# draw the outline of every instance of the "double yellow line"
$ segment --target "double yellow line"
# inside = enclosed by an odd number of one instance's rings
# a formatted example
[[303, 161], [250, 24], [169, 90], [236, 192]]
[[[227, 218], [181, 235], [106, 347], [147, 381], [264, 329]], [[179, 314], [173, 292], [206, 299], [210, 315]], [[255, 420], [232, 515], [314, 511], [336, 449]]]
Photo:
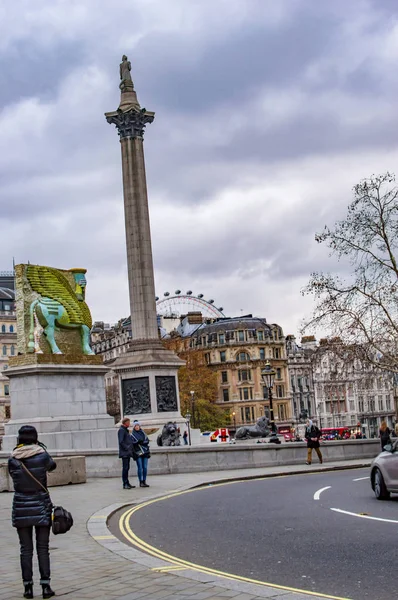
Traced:
[[[150, 500], [127, 510], [119, 519], [119, 528], [123, 536], [133, 545], [139, 549], [143, 550], [152, 556], [171, 563], [171, 566], [158, 567], [154, 569], [160, 572], [173, 572], [178, 570], [191, 569], [202, 573], [214, 575], [227, 579], [237, 581], [264, 586], [268, 586], [277, 589], [333, 600], [351, 600], [349, 599], [310, 591], [257, 580], [227, 573], [190, 562], [171, 555], [163, 551], [152, 546], [137, 536], [133, 531], [130, 525], [130, 520], [133, 515], [140, 510], [155, 503], [170, 499], [184, 494], [201, 491], [209, 488], [203, 487], [180, 492], [176, 492], [156, 499]], [[228, 482], [213, 485], [210, 487], [217, 487], [223, 485], [228, 485], [237, 482]]]

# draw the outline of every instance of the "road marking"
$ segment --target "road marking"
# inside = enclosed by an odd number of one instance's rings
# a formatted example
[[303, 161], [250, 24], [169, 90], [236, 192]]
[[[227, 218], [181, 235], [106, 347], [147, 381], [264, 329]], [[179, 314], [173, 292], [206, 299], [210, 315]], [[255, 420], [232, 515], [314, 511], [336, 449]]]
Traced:
[[319, 500], [320, 498], [321, 493], [326, 490], [331, 489], [331, 486], [327, 486], [323, 488], [322, 488], [315, 492], [314, 496], [314, 500]]
[[[172, 564], [172, 566], [179, 566], [188, 569], [192, 569], [198, 572], [215, 575], [226, 579], [270, 587], [277, 589], [314, 596], [331, 600], [350, 600], [347, 598], [339, 597], [287, 586], [261, 581], [224, 572], [186, 561], [177, 557], [168, 554], [150, 545], [136, 535], [133, 531], [130, 525], [130, 519], [134, 513], [141, 509], [157, 502], [196, 491], [199, 491], [210, 488], [204, 487], [169, 494], [165, 496], [144, 502], [128, 510], [122, 514], [119, 520], [119, 528], [123, 536], [133, 545], [153, 556], [157, 557]], [[218, 487], [226, 484], [220, 483], [211, 487]], [[225, 482], [227, 484], [233, 482]]]
[[163, 572], [168, 572], [182, 570], [187, 570], [188, 568], [189, 567], [184, 567], [177, 565], [173, 565], [175, 566], [157, 567], [155, 567], [151, 569], [152, 571]]
[[385, 522], [392, 523], [398, 523], [398, 520], [389, 519], [374, 517], [367, 515], [355, 513], [336, 508], [331, 508], [330, 510], [343, 514], [360, 518], [372, 520]]
[[369, 480], [369, 476], [365, 477], [353, 479], [354, 482], [359, 481], [365, 480]]

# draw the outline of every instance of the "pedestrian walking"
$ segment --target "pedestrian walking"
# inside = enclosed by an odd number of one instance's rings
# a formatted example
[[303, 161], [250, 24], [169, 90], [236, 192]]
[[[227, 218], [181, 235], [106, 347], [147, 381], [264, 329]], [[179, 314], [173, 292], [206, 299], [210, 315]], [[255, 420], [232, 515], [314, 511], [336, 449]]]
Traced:
[[38, 434], [35, 427], [27, 425], [20, 428], [18, 434], [18, 444], [14, 449], [8, 462], [8, 469], [14, 485], [14, 494], [12, 510], [12, 525], [17, 529], [20, 545], [20, 559], [24, 589], [24, 598], [33, 598], [33, 528], [35, 528], [36, 550], [38, 559], [43, 598], [48, 599], [55, 595], [50, 586], [51, 575], [50, 570], [49, 539], [51, 526], [52, 504], [48, 491], [44, 491], [41, 486], [47, 489], [47, 472], [52, 471], [56, 468], [56, 463], [46, 451], [46, 447], [38, 442]]
[[320, 441], [321, 433], [318, 427], [313, 424], [312, 420], [308, 419], [305, 434], [305, 438], [307, 441], [307, 459], [306, 464], [310, 465], [312, 461], [312, 450], [314, 449], [318, 455], [319, 461], [322, 465], [323, 461], [322, 454], [320, 450]]
[[129, 483], [129, 476], [130, 462], [132, 455], [132, 442], [129, 431], [130, 423], [130, 419], [126, 417], [122, 421], [121, 426], [118, 431], [119, 452], [119, 456], [122, 460], [122, 475], [123, 489], [131, 489], [135, 487]]
[[183, 441], [184, 445], [188, 445], [188, 436], [187, 431], [184, 431], [183, 437]]
[[133, 430], [131, 434], [132, 446], [132, 456], [137, 466], [137, 473], [140, 487], [150, 487], [146, 482], [148, 460], [150, 457], [149, 440], [145, 432], [141, 428], [139, 421], [133, 421]]
[[390, 430], [387, 425], [386, 421], [382, 421], [381, 425], [380, 426], [379, 434], [381, 446], [381, 448], [382, 452], [387, 444], [391, 444], [391, 439], [390, 434], [391, 434]]

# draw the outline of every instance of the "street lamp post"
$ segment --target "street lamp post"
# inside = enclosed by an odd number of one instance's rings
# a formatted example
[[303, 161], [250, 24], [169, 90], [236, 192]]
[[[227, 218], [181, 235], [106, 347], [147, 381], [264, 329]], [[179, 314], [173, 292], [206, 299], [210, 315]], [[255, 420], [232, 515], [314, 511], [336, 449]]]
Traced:
[[191, 436], [190, 423], [191, 415], [188, 411], [185, 416], [186, 420], [186, 422], [188, 430], [188, 438], [189, 444], [191, 447]]
[[318, 403], [317, 407], [319, 415], [319, 429], [322, 429], [321, 411], [321, 403]]
[[195, 402], [195, 393], [194, 391], [190, 391], [191, 398], [191, 402], [192, 420], [192, 424], [195, 429], [196, 427], [196, 421]]
[[276, 372], [272, 367], [268, 359], [264, 368], [261, 372], [261, 374], [264, 384], [268, 389], [268, 393], [270, 412], [270, 420], [272, 436], [270, 441], [277, 436], [277, 431], [275, 423], [274, 411], [273, 406], [273, 401], [272, 390], [275, 376]]
[[234, 412], [232, 412], [233, 421], [234, 423], [235, 435], [236, 437], [236, 413]]

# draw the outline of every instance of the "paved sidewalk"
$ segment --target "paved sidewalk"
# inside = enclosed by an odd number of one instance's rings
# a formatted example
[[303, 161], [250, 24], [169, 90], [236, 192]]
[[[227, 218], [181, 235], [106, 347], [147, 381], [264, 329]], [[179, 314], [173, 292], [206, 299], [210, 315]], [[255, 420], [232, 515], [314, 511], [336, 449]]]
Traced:
[[[237, 600], [257, 600], [265, 598], [276, 598], [280, 600], [315, 600], [319, 597], [313, 595], [292, 593], [274, 588], [239, 582], [195, 572], [164, 573], [154, 570], [152, 561], [156, 560], [125, 546], [124, 556], [106, 548], [92, 538], [87, 529], [87, 522], [93, 514], [102, 515], [104, 507], [117, 504], [135, 504], [154, 497], [215, 481], [320, 470], [328, 470], [334, 468], [364, 466], [371, 461], [355, 460], [309, 467], [292, 466], [174, 475], [149, 476], [150, 489], [136, 488], [132, 490], [122, 490], [119, 478], [103, 479], [91, 479], [85, 484], [52, 488], [51, 493], [54, 503], [63, 505], [73, 513], [75, 525], [68, 534], [51, 538], [50, 548], [52, 563], [52, 583], [58, 597], [79, 600], [91, 599], [116, 600], [137, 600], [141, 598], [149, 600], [220, 600], [230, 598]], [[21, 580], [17, 535], [10, 522], [12, 493], [0, 493], [0, 600], [15, 600], [22, 597], [23, 588]], [[42, 597], [37, 569], [35, 575], [35, 597]]]

